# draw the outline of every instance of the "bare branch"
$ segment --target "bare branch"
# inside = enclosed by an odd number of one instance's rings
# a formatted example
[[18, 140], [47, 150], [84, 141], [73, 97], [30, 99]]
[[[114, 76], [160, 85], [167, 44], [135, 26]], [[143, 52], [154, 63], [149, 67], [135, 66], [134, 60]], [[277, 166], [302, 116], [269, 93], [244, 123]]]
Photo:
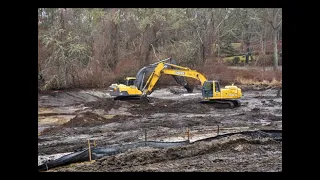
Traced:
[[268, 20], [269, 24], [271, 25], [273, 29], [276, 29], [274, 26], [272, 21], [270, 20]]
[[277, 8], [275, 9], [276, 11], [274, 15], [275, 19], [277, 17], [280, 9]]
[[158, 61], [160, 61], [160, 60], [157, 56], [155, 52], [155, 50], [153, 46], [153, 44], [151, 44], [154, 54]]
[[281, 19], [276, 28], [277, 30], [279, 28], [282, 22], [282, 19]]
[[198, 31], [198, 29], [196, 29], [198, 36], [202, 44], [203, 44], [203, 42]]
[[227, 19], [227, 14], [223, 19], [217, 26], [215, 29], [214, 37], [215, 35], [216, 37], [216, 35], [219, 30], [220, 25]]
[[[259, 16], [267, 21], [270, 21], [269, 16], [270, 16], [268, 11], [266, 11], [268, 15], [268, 17], [266, 17], [262, 15]], [[248, 11], [249, 13], [255, 16], [257, 16], [257, 15], [250, 11]]]

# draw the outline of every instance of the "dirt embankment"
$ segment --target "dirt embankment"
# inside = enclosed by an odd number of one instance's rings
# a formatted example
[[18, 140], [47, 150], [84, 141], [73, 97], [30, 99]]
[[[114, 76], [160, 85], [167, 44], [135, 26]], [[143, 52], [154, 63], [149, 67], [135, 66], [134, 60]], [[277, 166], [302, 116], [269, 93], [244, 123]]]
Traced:
[[[65, 167], [56, 168], [49, 171], [90, 171], [159, 171], [281, 171], [281, 142], [277, 142], [270, 139], [256, 139], [247, 137], [240, 135], [235, 135], [230, 137], [224, 138], [218, 141], [217, 140], [208, 142], [197, 142], [193, 144], [184, 146], [162, 149], [144, 148], [140, 148], [116, 155], [106, 157], [99, 159], [92, 163], [85, 163], [77, 164]], [[238, 154], [234, 157], [230, 156], [230, 154]], [[270, 152], [273, 156], [267, 156]]]

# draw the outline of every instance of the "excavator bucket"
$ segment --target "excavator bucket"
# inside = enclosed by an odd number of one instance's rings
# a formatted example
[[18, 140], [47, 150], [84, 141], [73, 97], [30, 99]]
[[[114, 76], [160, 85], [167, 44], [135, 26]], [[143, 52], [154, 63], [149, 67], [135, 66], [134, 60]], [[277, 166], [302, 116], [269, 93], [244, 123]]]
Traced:
[[192, 93], [194, 88], [194, 86], [187, 84], [183, 86], [185, 87], [183, 88], [187, 89], [188, 94], [189, 93]]
[[145, 96], [141, 96], [140, 100], [141, 102], [146, 104], [150, 102], [150, 98], [149, 98]]

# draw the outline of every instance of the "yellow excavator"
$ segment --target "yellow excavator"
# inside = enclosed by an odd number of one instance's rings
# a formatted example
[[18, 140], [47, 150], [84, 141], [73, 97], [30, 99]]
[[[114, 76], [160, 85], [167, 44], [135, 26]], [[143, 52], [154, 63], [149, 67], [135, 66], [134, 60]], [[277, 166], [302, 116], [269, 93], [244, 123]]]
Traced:
[[[203, 99], [200, 103], [213, 103], [216, 107], [227, 108], [239, 107], [241, 105], [238, 99], [242, 97], [242, 93], [241, 89], [233, 85], [229, 86], [225, 86], [225, 88], [220, 88], [220, 83], [217, 81], [209, 80], [202, 74], [194, 70], [174, 64], [170, 63], [166, 63], [167, 60], [171, 60], [171, 57], [143, 68], [138, 72], [136, 78], [132, 77], [127, 77], [125, 84], [112, 84], [110, 87], [110, 95], [115, 96], [115, 100], [120, 99], [139, 98], [146, 99], [147, 95], [150, 95], [159, 79], [163, 74], [172, 75], [178, 83], [182, 85], [186, 88], [188, 92], [193, 92], [191, 86], [183, 79], [180, 77], [187, 77], [196, 79], [200, 81], [202, 86], [202, 93]], [[146, 74], [147, 70], [152, 71], [145, 84], [144, 82], [144, 78]]]

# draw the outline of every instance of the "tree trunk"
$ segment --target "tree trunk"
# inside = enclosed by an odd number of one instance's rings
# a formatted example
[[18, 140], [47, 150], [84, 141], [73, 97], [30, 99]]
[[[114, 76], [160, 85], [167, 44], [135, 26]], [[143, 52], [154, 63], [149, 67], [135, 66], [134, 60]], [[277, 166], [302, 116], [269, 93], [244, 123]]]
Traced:
[[220, 46], [221, 48], [220, 44], [220, 40], [219, 42], [220, 38], [219, 34], [220, 30], [219, 29], [221, 28], [218, 27], [218, 32], [217, 37], [218, 35], [217, 39], [218, 37], [217, 42], [218, 48], [217, 49], [217, 53], [219, 59], [220, 57]]
[[260, 50], [261, 54], [264, 54], [264, 46], [263, 35], [260, 40], [260, 45], [261, 49]]
[[266, 20], [264, 25], [263, 40], [263, 51], [262, 52], [264, 56], [266, 54], [266, 50], [267, 42], [266, 43], [267, 39], [267, 22]]
[[140, 55], [142, 62], [143, 65], [149, 64], [150, 62], [149, 58], [150, 52], [152, 49], [151, 43], [154, 43], [156, 40], [156, 30], [155, 26], [153, 26], [147, 25], [146, 30], [142, 35], [142, 39], [140, 47]]
[[99, 39], [97, 40], [102, 47], [97, 51], [101, 51], [100, 54], [99, 58], [101, 62], [101, 66], [103, 70], [106, 67], [113, 69], [116, 65], [118, 61], [118, 38], [119, 34], [118, 30], [118, 26], [114, 21], [113, 23], [113, 18], [117, 10], [117, 8], [107, 9], [106, 7], [104, 10], [111, 15], [111, 19], [107, 19], [101, 30], [101, 36], [102, 37], [98, 36]]
[[266, 25], [268, 24], [265, 23], [262, 31], [261, 38], [261, 43], [260, 41], [261, 49], [261, 54], [264, 55], [265, 55], [266, 51]]
[[246, 53], [246, 57], [245, 64], [248, 64], [249, 63], [250, 49], [250, 36], [248, 32], [249, 28], [249, 24], [246, 23], [244, 26], [245, 26], [245, 37]]
[[204, 65], [205, 61], [205, 49], [204, 44], [200, 42], [199, 51], [199, 59]]
[[205, 49], [206, 55], [210, 55], [209, 56], [213, 55], [212, 48], [213, 50], [213, 44], [214, 40], [213, 42], [214, 36], [213, 38], [214, 32], [214, 23], [213, 16], [213, 12], [212, 10], [211, 15], [210, 22], [208, 26], [208, 30], [206, 32], [205, 37], [207, 37], [207, 38], [203, 40], [206, 42], [205, 45]]
[[118, 62], [118, 25], [113, 22], [111, 22], [111, 49], [112, 47], [111, 54], [112, 59], [111, 62], [110, 67], [113, 68], [115, 67]]
[[247, 49], [246, 57], [245, 60], [245, 64], [248, 64], [249, 62], [250, 50], [248, 44], [249, 43], [246, 43]]
[[[68, 65], [67, 61], [68, 59], [66, 58], [67, 54], [66, 56], [66, 51], [62, 50], [61, 49], [63, 56], [64, 54], [63, 58], [61, 57], [60, 56], [62, 63], [61, 62], [62, 66], [58, 67], [61, 68], [63, 76], [61, 77], [63, 78], [62, 83], [63, 81], [62, 87], [65, 88], [67, 87], [68, 81], [68, 74], [67, 65]], [[61, 29], [64, 30], [60, 34], [60, 41], [63, 42], [66, 38], [65, 39], [65, 28], [64, 13], [64, 9], [62, 8], [60, 8], [60, 21]]]
[[273, 30], [273, 44], [274, 52], [273, 57], [274, 55], [274, 64], [273, 62], [274, 66], [274, 70], [277, 70], [278, 64], [278, 53], [277, 48], [278, 50], [277, 45], [277, 30]]
[[[64, 12], [63, 8], [60, 8], [60, 19], [61, 29], [65, 30], [64, 14]], [[66, 33], [62, 32], [61, 32], [60, 36], [61, 40], [60, 38], [61, 42], [64, 38], [64, 34]]]

